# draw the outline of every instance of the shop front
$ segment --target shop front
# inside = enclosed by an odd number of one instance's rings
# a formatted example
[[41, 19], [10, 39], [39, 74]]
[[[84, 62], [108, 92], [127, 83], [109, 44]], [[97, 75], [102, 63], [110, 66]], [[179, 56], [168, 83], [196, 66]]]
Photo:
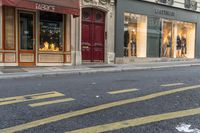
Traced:
[[190, 11], [167, 6], [134, 0], [125, 0], [122, 2], [118, 0], [116, 7], [117, 12], [116, 19], [116, 61], [120, 61], [126, 58], [135, 58], [140, 57], [144, 58], [148, 57], [161, 58], [195, 58], [199, 56], [198, 50], [199, 46], [197, 45], [200, 41], [197, 37], [200, 29], [197, 28], [200, 21], [198, 18], [198, 13]]
[[0, 64], [4, 66], [41, 66], [64, 65], [72, 64], [71, 59], [71, 39], [72, 22], [79, 14], [79, 0], [61, 0], [57, 1], [49, 0], [30, 0], [32, 1], [24, 0], [1, 0], [0, 12], [1, 16], [0, 23], [2, 27], [2, 34], [0, 38], [1, 43], [0, 48]]

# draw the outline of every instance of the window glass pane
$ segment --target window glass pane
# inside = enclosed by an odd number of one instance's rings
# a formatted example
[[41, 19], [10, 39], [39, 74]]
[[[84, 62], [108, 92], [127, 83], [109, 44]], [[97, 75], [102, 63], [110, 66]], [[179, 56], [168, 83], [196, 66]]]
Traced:
[[14, 31], [15, 27], [14, 14], [15, 13], [14, 8], [10, 7], [5, 7], [4, 14], [5, 12], [5, 49], [14, 49], [15, 41], [15, 29]]
[[176, 48], [176, 57], [179, 58], [194, 58], [195, 44], [195, 29], [196, 29], [195, 27], [196, 25], [192, 23], [182, 22], [176, 22], [177, 27], [177, 31]]
[[172, 39], [173, 25], [172, 21], [168, 20], [163, 20], [162, 35], [162, 41], [161, 52], [161, 56], [164, 57], [173, 57], [173, 51], [172, 53], [173, 48], [172, 43]]
[[33, 34], [34, 36], [33, 29], [33, 14], [24, 13], [20, 13], [20, 49], [27, 50], [33, 50], [34, 41]]
[[160, 57], [160, 52], [161, 36], [161, 23], [160, 18], [149, 16], [148, 19], [148, 40], [147, 38], [148, 42], [148, 49], [147, 53], [148, 57]]
[[129, 57], [133, 56], [140, 57], [146, 57], [147, 39], [147, 16], [136, 14], [128, 13], [124, 13], [124, 56]]
[[63, 49], [63, 15], [59, 14], [43, 12], [41, 12], [40, 15], [40, 46], [39, 50], [42, 51], [62, 51]]
[[195, 29], [196, 25], [197, 24], [180, 21], [166, 19], [162, 19], [162, 34], [161, 53], [161, 57], [180, 58], [194, 58], [195, 44]]

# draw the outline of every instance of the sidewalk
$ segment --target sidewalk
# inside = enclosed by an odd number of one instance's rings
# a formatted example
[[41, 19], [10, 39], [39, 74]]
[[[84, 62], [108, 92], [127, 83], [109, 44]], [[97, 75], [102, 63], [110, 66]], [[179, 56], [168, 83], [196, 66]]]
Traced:
[[200, 60], [195, 60], [191, 61], [181, 61], [161, 62], [148, 62], [144, 63], [124, 64], [107, 64], [91, 65], [71, 66], [50, 67], [0, 67], [0, 79], [18, 78], [33, 77], [39, 77], [55, 75], [70, 74], [80, 74], [89, 73], [108, 72], [118, 72], [122, 71], [141, 70], [145, 70], [160, 69], [178, 67], [185, 67], [196, 66], [200, 66]]

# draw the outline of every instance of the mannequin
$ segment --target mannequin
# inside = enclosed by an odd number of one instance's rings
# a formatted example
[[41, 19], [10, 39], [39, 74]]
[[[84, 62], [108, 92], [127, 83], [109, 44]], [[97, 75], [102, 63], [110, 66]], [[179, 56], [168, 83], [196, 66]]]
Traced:
[[127, 29], [125, 32], [124, 30], [124, 56], [127, 57], [128, 55], [128, 51], [129, 37], [129, 33]]
[[132, 34], [131, 43], [131, 54], [132, 56], [136, 56], [136, 33], [134, 29], [131, 34]]
[[186, 42], [186, 37], [183, 36], [181, 40], [181, 53], [184, 58], [186, 53], [187, 55], [186, 50], [187, 52], [186, 46], [187, 40]]
[[177, 57], [181, 57], [181, 38], [179, 34], [177, 37], [177, 43], [176, 48], [178, 52], [177, 53]]
[[171, 57], [171, 52], [172, 42], [170, 34], [169, 36], [168, 34], [167, 41], [168, 39], [167, 44], [167, 57]]

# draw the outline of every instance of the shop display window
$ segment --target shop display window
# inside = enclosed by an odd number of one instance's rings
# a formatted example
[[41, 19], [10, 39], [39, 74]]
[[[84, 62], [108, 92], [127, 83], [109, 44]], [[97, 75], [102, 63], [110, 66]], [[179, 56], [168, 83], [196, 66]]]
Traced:
[[181, 21], [171, 20], [161, 19], [162, 23], [162, 36], [161, 53], [161, 57], [182, 58], [194, 58], [195, 40], [195, 24]]
[[63, 22], [63, 16], [62, 14], [50, 13], [44, 12], [40, 12], [40, 46], [39, 51], [45, 51], [54, 52], [58, 52], [63, 50], [63, 38], [64, 34], [63, 29], [64, 29]]
[[127, 57], [134, 57], [132, 56], [139, 57], [146, 57], [147, 38], [147, 16], [136, 14], [128, 13], [124, 13], [124, 56]]
[[195, 44], [195, 24], [191, 23], [183, 22], [177, 22], [177, 30], [176, 47], [176, 57], [181, 58], [194, 58]]
[[4, 21], [5, 27], [5, 37], [4, 35], [5, 39], [5, 49], [11, 50], [15, 48], [15, 11], [13, 7], [4, 7], [4, 13], [5, 19], [4, 17], [5, 23]]

